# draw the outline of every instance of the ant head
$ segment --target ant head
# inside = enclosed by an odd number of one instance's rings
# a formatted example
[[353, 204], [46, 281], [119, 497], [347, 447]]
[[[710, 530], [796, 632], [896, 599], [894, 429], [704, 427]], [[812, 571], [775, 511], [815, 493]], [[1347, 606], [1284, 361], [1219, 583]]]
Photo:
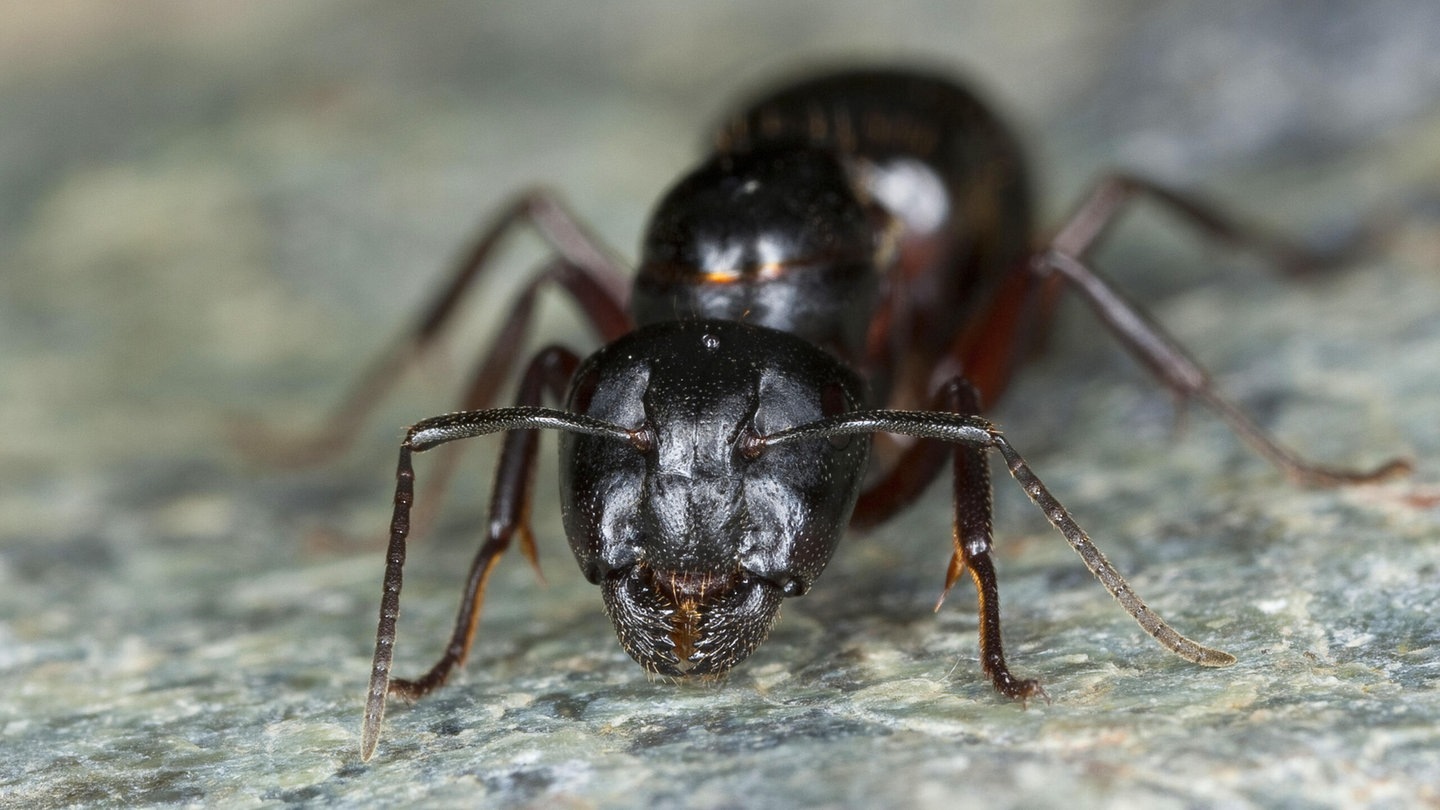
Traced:
[[853, 372], [821, 350], [788, 333], [726, 321], [678, 321], [644, 327], [592, 356], [575, 375], [568, 410], [628, 429], [630, 440], [573, 433], [562, 434], [561, 475], [563, 514], [572, 549], [589, 580], [603, 587], [606, 606], [625, 650], [650, 670], [672, 676], [721, 674], [747, 656], [764, 639], [784, 597], [802, 595], [828, 562], [853, 509], [868, 454], [868, 441], [854, 437], [818, 438], [767, 446], [762, 437], [856, 408], [862, 388]]

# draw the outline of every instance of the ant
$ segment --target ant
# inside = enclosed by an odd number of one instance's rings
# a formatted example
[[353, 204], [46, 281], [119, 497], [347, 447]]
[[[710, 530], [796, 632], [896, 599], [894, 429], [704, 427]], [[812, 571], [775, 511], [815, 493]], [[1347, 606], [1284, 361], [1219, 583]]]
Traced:
[[[1034, 251], [1033, 201], [1021, 152], [1005, 125], [971, 92], [947, 79], [915, 71], [868, 69], [825, 74], [778, 87], [739, 109], [716, 130], [712, 155], [667, 191], [650, 218], [627, 308], [623, 270], [554, 196], [538, 190], [522, 194], [489, 223], [431, 306], [347, 396], [323, 433], [290, 453], [315, 456], [336, 452], [396, 376], [433, 342], [490, 262], [497, 243], [523, 223], [538, 229], [557, 253], [521, 290], [455, 412], [410, 426], [401, 445], [376, 644], [363, 726], [362, 760], [374, 754], [388, 695], [416, 699], [440, 687], [470, 651], [488, 576], [514, 538], [536, 560], [529, 522], [539, 429], [560, 431], [560, 503], [566, 535], [585, 577], [599, 587], [623, 649], [648, 671], [676, 678], [722, 676], [764, 641], [784, 599], [805, 595], [830, 559], [845, 527], [874, 527], [917, 499], [950, 461], [954, 495], [953, 548], [941, 598], [967, 573], [978, 592], [980, 665], [999, 693], [1017, 700], [1046, 696], [1038, 681], [1012, 676], [1003, 652], [992, 542], [988, 450], [998, 451], [1014, 478], [1110, 593], [1164, 647], [1199, 666], [1228, 667], [1236, 658], [1184, 637], [1150, 610], [997, 428], [981, 416], [1029, 356], [1065, 289], [1077, 292], [1115, 338], [1183, 402], [1194, 397], [1217, 412], [1244, 441], [1301, 485], [1329, 486], [1380, 481], [1409, 471], [1404, 459], [1359, 472], [1312, 464], [1280, 445], [1213, 386], [1206, 371], [1159, 325], [1086, 261], [1087, 253], [1129, 201], [1142, 197], [1169, 209], [1207, 234], [1298, 273], [1336, 262], [1247, 229], [1200, 202], [1137, 177], [1115, 175], [1099, 182], [1042, 250]], [[451, 640], [436, 665], [416, 680], [390, 677], [415, 478], [411, 456], [453, 441], [504, 432], [485, 539], [470, 567]], [[490, 407], [522, 348], [538, 292], [553, 285], [569, 295], [604, 346], [587, 358], [552, 344], [525, 364], [514, 407]], [[453, 453], [436, 475], [437, 492], [454, 469]]]

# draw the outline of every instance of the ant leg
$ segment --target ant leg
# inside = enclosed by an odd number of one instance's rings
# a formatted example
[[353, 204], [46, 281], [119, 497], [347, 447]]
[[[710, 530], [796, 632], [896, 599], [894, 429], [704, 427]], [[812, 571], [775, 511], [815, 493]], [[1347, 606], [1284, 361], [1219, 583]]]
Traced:
[[1405, 459], [1392, 459], [1372, 470], [1348, 470], [1312, 463], [1285, 448], [1214, 387], [1207, 372], [1164, 329], [1137, 305], [1126, 299], [1114, 284], [1085, 263], [1084, 255], [1118, 214], [1121, 204], [1138, 193], [1146, 193], [1193, 221], [1212, 236], [1255, 251], [1286, 268], [1313, 267], [1327, 263], [1331, 259], [1309, 255], [1283, 242], [1241, 229], [1207, 207], [1155, 185], [1127, 177], [1117, 177], [1101, 183], [1054, 238], [1048, 248], [1032, 257], [1031, 270], [1042, 279], [1062, 278], [1076, 289], [1114, 336], [1183, 402], [1194, 396], [1216, 411], [1245, 442], [1301, 485], [1325, 487], [1381, 481], [1410, 472], [1411, 464]]
[[[1137, 177], [1117, 173], [1098, 182], [1054, 237], [1051, 247], [1079, 258], [1098, 241], [1135, 198], [1142, 197], [1156, 203], [1202, 231], [1210, 239], [1257, 254], [1291, 276], [1303, 276], [1338, 267], [1359, 258], [1384, 232], [1384, 222], [1373, 222], [1338, 246], [1323, 250], [1311, 250], [1261, 230], [1248, 227], [1223, 215], [1215, 206]], [[948, 348], [931, 369], [925, 390], [935, 390], [953, 376], [962, 376], [979, 390], [983, 408], [998, 400], [1019, 365], [1035, 351], [1058, 299], [1061, 281], [1052, 274], [1031, 272], [1030, 261], [1004, 275], [984, 308], [958, 328]], [[869, 365], [884, 369], [884, 364], [867, 357]]]
[[[415, 681], [396, 679], [390, 683], [390, 692], [411, 699], [421, 697], [444, 683], [453, 668], [463, 663], [468, 654], [482, 602], [485, 581], [493, 563], [507, 549], [511, 539], [518, 534], [529, 558], [535, 559], [533, 536], [529, 526], [529, 512], [533, 494], [533, 472], [540, 434], [532, 429], [507, 432], [497, 468], [486, 539], [475, 559], [464, 591], [451, 642], [441, 659], [423, 676]], [[546, 391], [556, 398], [563, 396], [565, 386], [580, 360], [576, 355], [561, 347], [550, 347], [538, 354], [527, 368], [517, 405], [537, 405]]]
[[531, 224], [569, 265], [589, 279], [589, 286], [597, 290], [596, 296], [614, 305], [598, 313], [584, 307], [590, 321], [606, 342], [630, 329], [620, 304], [625, 298], [624, 273], [619, 265], [553, 193], [538, 189], [524, 192], [507, 204], [485, 227], [452, 271], [449, 282], [412, 323], [361, 375], [318, 428], [303, 438], [272, 435], [262, 424], [243, 423], [236, 428], [236, 442], [248, 455], [288, 466], [303, 466], [331, 459], [346, 450], [361, 424], [412, 363], [429, 350], [446, 324], [451, 321], [463, 297], [486, 270], [500, 241], [520, 225]]
[[[946, 594], [963, 572], [968, 571], [976, 588], [979, 618], [979, 643], [982, 667], [997, 691], [1010, 698], [1023, 700], [1033, 697], [1048, 698], [1037, 680], [1016, 678], [1009, 672], [1002, 647], [997, 576], [992, 559], [992, 494], [987, 451], [981, 447], [958, 445], [953, 449], [954, 550], [946, 578], [945, 588], [936, 604], [937, 612]], [[970, 384], [961, 378], [954, 378], [940, 391], [946, 410], [966, 416], [978, 416], [979, 405], [978, 394]]]
[[1116, 338], [1144, 365], [1183, 401], [1194, 396], [1217, 412], [1244, 441], [1300, 485], [1322, 487], [1378, 482], [1408, 473], [1413, 465], [1406, 459], [1392, 459], [1371, 470], [1340, 469], [1307, 461], [1279, 443], [1215, 388], [1206, 372], [1186, 351], [1140, 308], [1123, 297], [1113, 284], [1071, 254], [1052, 249], [1037, 256], [1035, 263], [1039, 272], [1054, 272], [1071, 283]]
[[[916, 499], [938, 475], [948, 454], [953, 457], [954, 549], [942, 593], [935, 607], [936, 611], [963, 572], [969, 571], [977, 592], [979, 619], [979, 644], [983, 671], [990, 678], [996, 690], [1010, 698], [1021, 699], [1046, 696], [1038, 681], [1013, 677], [1006, 664], [1001, 637], [997, 578], [990, 553], [992, 546], [992, 493], [986, 448], [958, 444], [953, 450], [938, 442], [924, 441], [911, 446], [883, 478], [860, 494], [850, 525], [863, 529], [885, 521]], [[954, 377], [942, 386], [932, 408], [974, 417], [979, 415], [979, 398], [975, 388], [962, 378]]]
[[[595, 277], [562, 259], [555, 259], [527, 285], [516, 298], [500, 332], [492, 342], [481, 364], [469, 382], [461, 399], [459, 410], [479, 410], [489, 407], [496, 397], [501, 384], [508, 379], [515, 360], [519, 355], [528, 332], [537, 294], [549, 282], [558, 285], [579, 307], [604, 342], [611, 342], [631, 329], [630, 320], [619, 302]], [[416, 512], [413, 535], [419, 536], [427, 533], [433, 524], [456, 471], [465, 445], [452, 445], [441, 450], [432, 475], [424, 490], [423, 506]]]
[[1270, 233], [1241, 224], [1222, 213], [1218, 208], [1192, 195], [1180, 193], [1140, 177], [1119, 173], [1101, 178], [1052, 239], [1051, 248], [1080, 258], [1096, 243], [1123, 212], [1125, 206], [1137, 197], [1145, 196], [1201, 230], [1207, 238], [1255, 254], [1280, 269], [1284, 275], [1302, 277], [1337, 268], [1361, 258], [1370, 246], [1373, 228], [1367, 228], [1340, 244], [1323, 250], [1311, 249]]
[[[374, 659], [362, 735], [362, 759], [369, 759], [377, 742], [388, 693], [414, 700], [440, 687], [469, 654], [483, 601], [485, 586], [494, 565], [517, 534], [533, 563], [534, 543], [528, 522], [533, 492], [533, 475], [540, 434], [534, 430], [512, 430], [506, 434], [494, 485], [486, 538], [473, 560], [462, 596], [450, 641], [440, 659], [421, 678], [409, 680], [390, 677], [396, 631], [415, 476], [411, 461], [412, 447], [409, 439], [402, 445], [397, 470], [397, 484]], [[580, 360], [574, 353], [559, 347], [548, 347], [532, 359], [523, 378], [517, 402], [522, 405], [537, 405], [546, 392], [559, 398]]]
[[[1222, 667], [1234, 664], [1235, 657], [1185, 638], [1149, 608], [995, 426], [981, 417], [966, 412], [977, 400], [962, 379], [949, 389], [950, 412], [889, 410], [854, 411], [786, 429], [760, 438], [761, 449], [792, 441], [860, 434], [893, 433], [941, 441], [983, 450], [994, 449], [1003, 456], [1013, 478], [1082, 559], [1087, 568], [1148, 634], [1176, 655], [1203, 666]], [[989, 556], [988, 516], [982, 506], [989, 502], [988, 489], [980, 486], [989, 476], [976, 460], [960, 458], [957, 468], [957, 547], [947, 573], [947, 589], [965, 569], [970, 570], [980, 592], [982, 616], [982, 653], [988, 664], [1003, 663], [999, 642], [995, 579]], [[985, 638], [986, 616], [992, 616], [995, 630], [989, 642]], [[1004, 692], [1006, 683], [1016, 683], [1006, 672], [1007, 680], [995, 685]], [[988, 657], [991, 641], [997, 658]]]
[[[986, 308], [973, 321], [958, 331], [944, 353], [929, 371], [928, 390], [937, 392], [929, 404], [930, 409], [951, 409], [946, 391], [960, 378], [967, 390], [966, 413], [981, 414], [985, 403], [994, 402], [1008, 383], [1016, 366], [1030, 351], [1028, 338], [1040, 330], [1057, 297], [1059, 278], [1041, 279], [1027, 271], [1008, 274]], [[919, 498], [940, 473], [948, 451], [936, 442], [922, 442], [909, 445], [880, 478], [860, 494], [849, 524], [854, 528], [867, 529], [886, 521]]]

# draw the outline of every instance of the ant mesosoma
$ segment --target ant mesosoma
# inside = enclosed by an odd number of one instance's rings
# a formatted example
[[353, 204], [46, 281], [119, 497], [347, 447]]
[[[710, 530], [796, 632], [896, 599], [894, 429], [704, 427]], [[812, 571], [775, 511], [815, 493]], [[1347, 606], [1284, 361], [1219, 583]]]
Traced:
[[[489, 224], [435, 302], [346, 398], [324, 434], [292, 453], [334, 453], [401, 369], [432, 343], [487, 265], [499, 240], [522, 223], [536, 227], [558, 253], [522, 290], [463, 397], [460, 410], [409, 427], [401, 447], [376, 646], [363, 727], [362, 758], [373, 755], [388, 694], [417, 699], [440, 686], [470, 651], [488, 575], [514, 537], [534, 560], [529, 521], [539, 429], [560, 430], [560, 488], [564, 530], [585, 577], [599, 587], [623, 648], [648, 671], [672, 677], [719, 676], [747, 657], [766, 636], [783, 600], [804, 594], [827, 564], [846, 526], [872, 527], [912, 503], [951, 460], [954, 501], [953, 553], [943, 588], [968, 573], [978, 591], [980, 664], [998, 692], [1015, 699], [1045, 695], [1037, 681], [1013, 677], [1003, 655], [992, 543], [988, 450], [998, 450], [1013, 476], [1104, 586], [1149, 634], [1175, 654], [1203, 666], [1229, 666], [1233, 656], [1186, 639], [1148, 608], [997, 429], [978, 414], [998, 398], [1067, 287], [1077, 291], [1114, 337], [1182, 401], [1195, 397], [1216, 411], [1240, 437], [1300, 484], [1324, 486], [1377, 481], [1409, 470], [1397, 459], [1370, 471], [1337, 470], [1309, 463], [1282, 447], [1212, 386], [1206, 373], [1164, 330], [1086, 263], [1086, 253], [1129, 200], [1144, 196], [1208, 233], [1296, 272], [1328, 261], [1246, 229], [1202, 204], [1141, 179], [1117, 175], [1099, 182], [1043, 250], [1034, 252], [1031, 196], [1022, 155], [1005, 126], [969, 91], [943, 78], [898, 69], [832, 73], [784, 86], [743, 107], [719, 127], [711, 156], [669, 190], [652, 213], [626, 310], [622, 269], [553, 196], [536, 190], [522, 195]], [[505, 432], [484, 541], [469, 572], [452, 637], [439, 661], [416, 681], [390, 677], [415, 478], [411, 456], [445, 443], [495, 432]], [[526, 337], [537, 293], [553, 285], [568, 294], [605, 346], [585, 360], [563, 346], [544, 347], [524, 368], [515, 407], [490, 408]], [[437, 491], [453, 470], [453, 457], [437, 471]], [[866, 472], [874, 433], [878, 468]], [[563, 396], [563, 410], [541, 406]]]

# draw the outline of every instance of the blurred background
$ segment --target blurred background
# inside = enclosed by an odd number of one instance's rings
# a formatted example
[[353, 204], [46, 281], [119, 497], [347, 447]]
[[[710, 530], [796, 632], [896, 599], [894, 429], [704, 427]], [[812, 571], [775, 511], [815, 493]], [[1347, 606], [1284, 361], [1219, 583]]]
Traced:
[[[1095, 177], [1116, 166], [1205, 193], [1249, 217], [1317, 244], [1334, 244], [1373, 210], [1399, 211], [1382, 268], [1296, 293], [1245, 261], [1207, 251], [1165, 217], [1137, 212], [1100, 254], [1102, 263], [1186, 337], [1260, 418], [1326, 459], [1371, 461], [1411, 452], [1434, 480], [1440, 368], [1435, 188], [1440, 188], [1440, 8], [1431, 0], [1311, 3], [1107, 0], [1014, 2], [580, 3], [92, 2], [0, 3], [0, 479], [0, 668], [16, 686], [0, 702], [1, 757], [0, 784], [38, 802], [187, 801], [348, 795], [330, 777], [351, 755], [382, 554], [362, 540], [384, 524], [399, 426], [452, 407], [455, 384], [515, 284], [543, 253], [537, 239], [515, 239], [498, 282], [475, 299], [448, 357], [409, 377], [339, 462], [315, 472], [280, 471], [244, 462], [226, 431], [243, 414], [299, 431], [313, 425], [440, 280], [481, 221], [514, 191], [537, 184], [557, 189], [620, 255], [632, 258], [646, 212], [665, 186], [701, 155], [710, 124], [751, 87], [797, 69], [851, 61], [914, 62], [967, 76], [1013, 123], [1031, 154], [1047, 223], [1057, 223]], [[1025, 378], [998, 414], [1020, 446], [1092, 511], [1135, 509], [1122, 531], [1149, 531], [1146, 484], [1162, 479], [1181, 497], [1163, 519], [1184, 524], [1187, 488], [1284, 488], [1262, 462], [1241, 461], [1240, 484], [1213, 483], [1244, 451], [1207, 417], [1189, 436], [1195, 462], [1172, 459], [1170, 401], [1082, 317], [1061, 328], [1060, 351]], [[542, 598], [495, 610], [496, 636], [585, 615], [597, 650], [618, 656], [595, 598], [563, 558], [554, 514], [536, 515], [551, 584]], [[468, 533], [416, 564], [437, 580], [406, 594], [431, 637], [447, 624], [455, 585], [442, 575], [465, 563]], [[1099, 615], [1126, 622], [1053, 543], [1046, 545]], [[893, 610], [922, 619], [939, 571], [924, 570]], [[486, 462], [478, 462], [450, 524], [474, 528]], [[303, 543], [323, 526], [363, 538], [353, 555]], [[583, 345], [567, 309], [547, 307], [543, 330]], [[1012, 493], [1006, 515], [1033, 534], [1046, 529]], [[529, 593], [532, 575], [517, 564], [496, 586]], [[913, 531], [944, 535], [943, 497]], [[1408, 532], [1435, 540], [1433, 519], [1396, 514]], [[534, 801], [545, 792], [486, 782], [495, 795]], [[899, 780], [880, 791], [924, 804], [921, 787]], [[604, 677], [645, 682], [620, 656]], [[1122, 459], [1119, 484], [1085, 476]], [[1177, 465], [1159, 473], [1126, 464], [1137, 457]], [[261, 739], [260, 764], [231, 754]], [[1225, 505], [1201, 511], [1222, 523]]]
[[[1341, 222], [1393, 190], [1393, 179], [1435, 170], [1437, 152], [1396, 147], [1379, 165], [1349, 166], [1351, 149], [1382, 150], [1432, 119], [1440, 89], [1440, 7], [1406, 0], [1300, 8], [1288, 3], [1223, 2], [1200, 9], [1154, 2], [908, 3], [689, 4], [433, 3], [404, 8], [364, 3], [193, 4], [143, 1], [121, 5], [67, 2], [10, 7], [0, 49], [3, 154], [0, 158], [0, 330], [4, 420], [10, 425], [65, 424], [69, 429], [14, 431], [5, 450], [28, 474], [183, 448], [202, 454], [215, 443], [210, 414], [296, 395], [282, 417], [301, 419], [367, 358], [429, 288], [486, 215], [515, 190], [539, 183], [559, 189], [614, 247], [631, 257], [645, 213], [662, 188], [698, 157], [710, 124], [751, 86], [797, 68], [851, 59], [931, 63], [970, 77], [1015, 122], [1037, 162], [1036, 176], [1053, 223], [1099, 172], [1115, 165], [1209, 192], [1268, 222], [1300, 232]], [[1294, 212], [1289, 194], [1340, 177], [1348, 194]]]

